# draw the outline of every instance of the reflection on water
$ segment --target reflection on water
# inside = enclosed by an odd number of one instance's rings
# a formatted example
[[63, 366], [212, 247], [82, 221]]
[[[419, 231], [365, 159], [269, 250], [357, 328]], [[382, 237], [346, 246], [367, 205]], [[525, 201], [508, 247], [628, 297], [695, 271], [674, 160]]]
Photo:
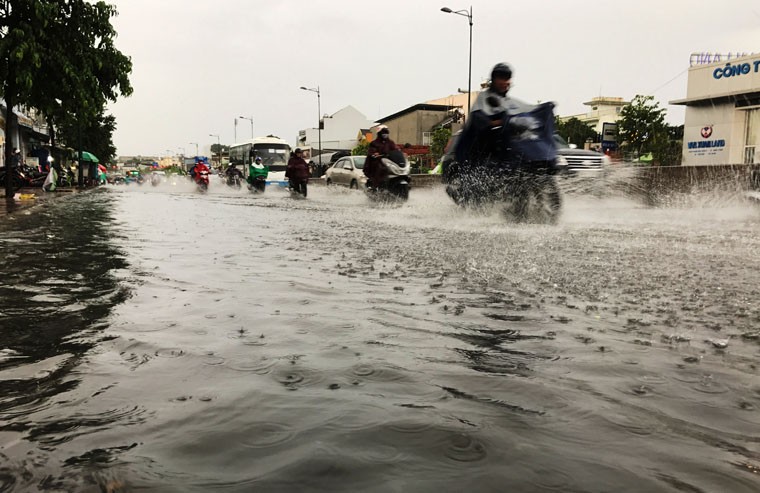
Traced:
[[581, 185], [567, 184], [567, 208], [559, 227], [505, 225], [497, 214], [458, 211], [439, 190], [415, 190], [408, 204], [398, 207], [371, 207], [359, 192], [313, 187], [308, 200], [294, 201], [277, 188], [257, 197], [213, 184], [207, 196], [174, 187], [125, 187], [69, 198], [7, 223], [0, 238], [15, 254], [2, 268], [11, 276], [2, 289], [0, 375], [0, 491], [748, 491], [760, 487], [760, 406], [757, 281], [760, 223], [756, 212], [737, 206], [702, 209], [648, 209], [632, 201], [583, 193]]

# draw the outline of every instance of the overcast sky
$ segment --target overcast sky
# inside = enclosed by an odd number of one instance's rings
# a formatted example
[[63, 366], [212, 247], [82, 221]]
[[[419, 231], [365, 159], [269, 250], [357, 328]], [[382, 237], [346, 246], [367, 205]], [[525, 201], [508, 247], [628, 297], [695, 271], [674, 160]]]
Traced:
[[[184, 151], [189, 155], [195, 153], [195, 141], [206, 154], [217, 133], [224, 145], [234, 142], [234, 118], [253, 115], [255, 136], [275, 134], [294, 144], [299, 129], [317, 126], [317, 97], [299, 86], [321, 87], [322, 113], [332, 113], [350, 104], [374, 120], [420, 102], [443, 97], [467, 86], [468, 29], [467, 18], [441, 12], [439, 8], [466, 9], [471, 3], [446, 0], [385, 0], [380, 2], [347, 0], [112, 0], [120, 14], [112, 20], [118, 34], [117, 47], [133, 61], [133, 95], [110, 106], [118, 125], [114, 140], [120, 155], [162, 155]], [[668, 106], [667, 101], [685, 97], [689, 56], [693, 52], [760, 52], [760, 2], [753, 0], [724, 0], [718, 3], [681, 0], [473, 0], [472, 86], [477, 87], [497, 61], [508, 62], [514, 69], [512, 96], [528, 101], [555, 101], [557, 115], [580, 114], [588, 109], [582, 103], [597, 95], [631, 98], [637, 94], [652, 94], [667, 110], [670, 123], [683, 124], [683, 108]], [[238, 141], [251, 137], [250, 122], [241, 120], [237, 127]]]

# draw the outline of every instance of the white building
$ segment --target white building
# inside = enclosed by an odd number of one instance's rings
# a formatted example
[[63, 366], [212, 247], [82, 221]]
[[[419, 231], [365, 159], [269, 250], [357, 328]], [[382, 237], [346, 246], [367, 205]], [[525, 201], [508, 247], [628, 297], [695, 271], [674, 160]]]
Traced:
[[[323, 128], [321, 132], [321, 147], [323, 151], [352, 150], [357, 144], [357, 136], [362, 129], [369, 129], [375, 124], [354, 107], [349, 105], [331, 115], [322, 118]], [[300, 129], [297, 141], [297, 147], [311, 148], [315, 150], [319, 148], [319, 132], [317, 128]]]
[[582, 103], [590, 107], [590, 111], [580, 114], [559, 117], [563, 122], [573, 118], [577, 119], [593, 128], [598, 135], [603, 132], [605, 123], [609, 124], [617, 122], [620, 118], [621, 109], [631, 103], [620, 97], [593, 97], [590, 101]]
[[694, 65], [689, 70], [686, 99], [671, 101], [671, 104], [686, 105], [684, 132], [683, 165], [748, 164], [760, 164], [760, 53], [724, 61]]

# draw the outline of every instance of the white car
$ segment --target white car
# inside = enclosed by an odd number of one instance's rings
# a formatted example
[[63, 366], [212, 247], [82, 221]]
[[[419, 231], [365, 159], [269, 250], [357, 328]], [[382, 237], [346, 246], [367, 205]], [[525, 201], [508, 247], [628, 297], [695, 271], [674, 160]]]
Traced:
[[346, 186], [352, 189], [366, 188], [366, 183], [367, 179], [363, 172], [366, 156], [348, 156], [339, 159], [333, 166], [328, 169], [326, 175], [326, 185], [341, 185]]

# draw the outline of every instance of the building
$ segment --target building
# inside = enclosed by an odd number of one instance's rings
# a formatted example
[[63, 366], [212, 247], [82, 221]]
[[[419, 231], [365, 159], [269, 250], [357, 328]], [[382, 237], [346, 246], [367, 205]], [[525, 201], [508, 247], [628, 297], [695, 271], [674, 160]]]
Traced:
[[559, 117], [563, 122], [573, 118], [577, 119], [593, 128], [597, 134], [602, 134], [605, 123], [609, 124], [613, 124], [619, 120], [621, 109], [631, 103], [619, 97], [607, 97], [599, 96], [591, 99], [591, 101], [584, 102], [583, 104], [590, 107], [590, 111], [585, 113]]
[[458, 106], [436, 104], [420, 103], [385, 117], [378, 119], [378, 123], [386, 125], [390, 132], [390, 138], [399, 145], [409, 144], [427, 146], [431, 144], [433, 131], [440, 127], [451, 126], [453, 131], [458, 131], [461, 112]]
[[14, 112], [18, 124], [13, 135], [6, 139], [5, 131], [7, 112], [4, 102], [0, 102], [0, 166], [4, 166], [6, 145], [19, 149], [26, 163], [33, 166], [46, 163], [49, 152], [47, 145], [49, 141], [48, 130], [43, 117], [33, 110], [22, 111], [17, 108]]
[[[460, 108], [462, 114], [466, 115], [469, 111], [467, 106], [468, 102], [468, 93], [465, 91], [459, 93], [432, 100], [426, 101], [427, 104], [447, 105], [453, 108]], [[481, 91], [475, 91], [470, 94], [470, 104], [473, 105]]]
[[[331, 115], [322, 117], [321, 123], [321, 147], [323, 151], [351, 150], [357, 145], [357, 131], [372, 127], [374, 123], [354, 107], [349, 105]], [[298, 131], [297, 147], [305, 148], [318, 149], [320, 141], [320, 131], [316, 128], [310, 128]]]
[[683, 158], [682, 163], [686, 165], [747, 164], [760, 164], [760, 53], [731, 59], [727, 62], [720, 57], [699, 61], [689, 68], [686, 98], [669, 102], [671, 104], [686, 106], [684, 129]]

